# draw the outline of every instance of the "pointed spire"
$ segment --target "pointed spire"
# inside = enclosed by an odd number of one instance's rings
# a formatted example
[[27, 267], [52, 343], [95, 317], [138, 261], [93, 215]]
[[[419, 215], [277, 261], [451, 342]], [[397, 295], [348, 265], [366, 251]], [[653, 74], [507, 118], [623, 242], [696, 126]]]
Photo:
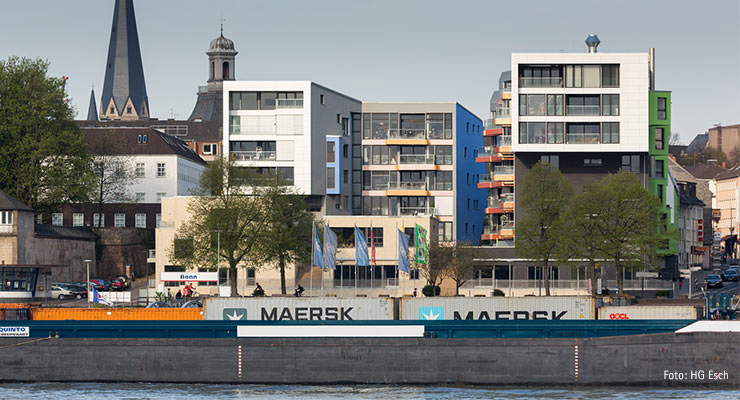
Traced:
[[94, 89], [94, 87], [91, 91], [90, 101], [89, 104], [87, 118], [88, 121], [98, 121], [98, 116], [95, 98]]
[[100, 114], [101, 118], [118, 119], [149, 119], [149, 109], [134, 10], [133, 0], [116, 0], [109, 46], [104, 84], [102, 93]]

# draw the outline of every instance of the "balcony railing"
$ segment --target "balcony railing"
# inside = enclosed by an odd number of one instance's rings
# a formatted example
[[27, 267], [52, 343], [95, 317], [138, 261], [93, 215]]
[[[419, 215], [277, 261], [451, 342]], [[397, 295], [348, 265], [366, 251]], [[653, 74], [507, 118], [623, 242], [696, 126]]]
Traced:
[[540, 88], [559, 87], [563, 87], [563, 81], [561, 77], [519, 77], [519, 86], [522, 88]]
[[434, 155], [430, 154], [399, 154], [399, 164], [434, 164], [435, 159]]
[[424, 206], [418, 207], [405, 207], [401, 206], [398, 210], [398, 215], [410, 216], [423, 215], [435, 215], [437, 210], [433, 207], [428, 207]]
[[498, 165], [494, 167], [493, 172], [494, 175], [513, 175], [514, 173], [514, 167], [512, 166], [502, 166]]
[[438, 165], [452, 165], [452, 155], [436, 155], [435, 158], [435, 164]]
[[391, 139], [422, 139], [420, 140], [426, 139], [426, 133], [425, 129], [401, 129], [398, 131], [390, 131], [388, 137]]
[[296, 109], [303, 108], [303, 99], [276, 99], [276, 108], [279, 109]]
[[483, 147], [478, 147], [477, 151], [478, 157], [489, 157], [493, 155], [493, 152], [491, 147], [485, 146]]
[[425, 182], [402, 182], [389, 186], [389, 190], [426, 190], [427, 186]]
[[479, 174], [479, 177], [478, 182], [481, 183], [485, 183], [492, 182], [492, 177], [488, 174]]
[[600, 133], [567, 133], [567, 144], [596, 144], [600, 143], [601, 135]]
[[503, 135], [499, 137], [498, 146], [511, 146], [512, 142], [512, 138], [511, 135]]
[[511, 115], [509, 107], [496, 107], [495, 112], [496, 114], [496, 118], [510, 118]]
[[272, 161], [276, 160], [276, 151], [233, 151], [229, 153], [234, 155], [237, 161]]
[[494, 119], [486, 119], [484, 122], [484, 129], [492, 129], [496, 128], [496, 125], [494, 123]]
[[452, 186], [453, 186], [452, 182], [437, 182], [432, 186], [432, 190], [452, 190]]
[[503, 194], [498, 197], [493, 197], [488, 199], [487, 206], [489, 208], [498, 208], [503, 206], [503, 203], [508, 202], [514, 202], [514, 194], [512, 193], [507, 193]]
[[597, 105], [566, 105], [566, 115], [571, 116], [600, 116], [600, 107]]

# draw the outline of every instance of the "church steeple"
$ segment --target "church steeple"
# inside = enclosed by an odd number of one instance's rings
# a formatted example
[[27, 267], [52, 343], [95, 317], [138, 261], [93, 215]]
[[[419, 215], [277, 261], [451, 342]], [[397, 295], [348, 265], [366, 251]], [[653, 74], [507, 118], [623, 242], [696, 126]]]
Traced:
[[88, 109], [87, 120], [90, 121], [98, 121], [98, 116], [95, 98], [94, 89], [91, 89], [91, 93], [89, 105]]
[[100, 119], [122, 119], [126, 120], [149, 119], [149, 109], [134, 11], [133, 0], [116, 0], [115, 5], [106, 68], [105, 78], [100, 106]]

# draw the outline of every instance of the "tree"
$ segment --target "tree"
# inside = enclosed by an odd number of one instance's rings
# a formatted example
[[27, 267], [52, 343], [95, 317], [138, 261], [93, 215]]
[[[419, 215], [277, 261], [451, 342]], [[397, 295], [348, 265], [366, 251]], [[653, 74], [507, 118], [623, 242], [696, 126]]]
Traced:
[[454, 251], [452, 246], [434, 240], [429, 242], [428, 251], [428, 258], [426, 264], [417, 263], [413, 258], [414, 265], [418, 269], [420, 274], [426, 281], [426, 287], [429, 287], [424, 294], [433, 296], [439, 294], [439, 287], [445, 276], [446, 271], [454, 256]]
[[594, 201], [601, 202], [597, 214], [593, 218], [603, 242], [602, 254], [615, 265], [617, 277], [617, 284], [621, 293], [623, 289], [623, 269], [628, 266], [649, 264], [650, 257], [666, 237], [666, 230], [661, 228], [660, 214], [660, 201], [646, 190], [634, 174], [621, 171], [615, 174], [611, 174], [606, 177], [598, 184], [592, 186], [589, 190]]
[[563, 235], [561, 214], [573, 195], [573, 188], [557, 168], [546, 162], [540, 160], [523, 179], [517, 207], [523, 213], [517, 220], [515, 228], [515, 247], [517, 255], [539, 261], [544, 270], [544, 279], [545, 295], [550, 296], [549, 274], [549, 261], [555, 257], [559, 242]]
[[681, 145], [681, 139], [678, 133], [679, 132], [672, 132], [669, 138], [669, 145]]
[[135, 184], [139, 179], [137, 175], [131, 158], [122, 154], [117, 143], [110, 140], [108, 136], [104, 135], [100, 137], [88, 138], [87, 152], [94, 155], [92, 169], [95, 180], [94, 189], [90, 199], [97, 207], [98, 213], [102, 213], [102, 208], [104, 204], [115, 202], [129, 202], [133, 201], [130, 191], [130, 185]]
[[270, 213], [262, 196], [265, 192], [264, 187], [260, 185], [262, 178], [249, 173], [245, 169], [236, 167], [233, 159], [218, 158], [207, 166], [201, 177], [199, 196], [194, 197], [188, 204], [189, 219], [177, 230], [177, 238], [169, 252], [173, 262], [192, 268], [217, 269], [216, 260], [220, 257], [228, 263], [232, 296], [238, 295], [236, 284], [237, 268], [246, 262], [261, 259], [260, 246], [270, 228]]
[[0, 62], [0, 188], [40, 212], [56, 211], [63, 204], [70, 202], [83, 202], [88, 200], [93, 182], [91, 170], [91, 157], [85, 153], [85, 143], [78, 127], [73, 120], [74, 111], [70, 105], [64, 87], [64, 79], [48, 76], [49, 62], [39, 59], [20, 58], [14, 56]]
[[289, 263], [311, 262], [310, 258], [312, 249], [312, 225], [315, 221], [312, 213], [307, 210], [303, 196], [298, 194], [293, 190], [281, 184], [278, 179], [271, 179], [262, 195], [268, 215], [269, 223], [259, 250], [261, 262], [276, 265], [280, 272], [281, 284], [281, 293], [286, 294], [285, 266]]
[[470, 279], [472, 279], [476, 270], [476, 267], [473, 262], [474, 258], [474, 248], [470, 242], [464, 241], [462, 242], [455, 242], [451, 245], [452, 251], [452, 257], [445, 271], [445, 276], [448, 277], [454, 281], [456, 286], [455, 291], [455, 295], [459, 295], [459, 288], [463, 285]]

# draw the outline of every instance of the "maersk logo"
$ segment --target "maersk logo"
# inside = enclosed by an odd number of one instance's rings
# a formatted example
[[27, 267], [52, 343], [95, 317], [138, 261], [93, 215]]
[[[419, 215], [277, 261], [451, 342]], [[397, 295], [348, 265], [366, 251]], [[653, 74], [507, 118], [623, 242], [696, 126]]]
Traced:
[[247, 313], [246, 309], [242, 308], [223, 308], [223, 320], [247, 320]]
[[444, 320], [444, 307], [420, 307], [418, 310], [418, 320]]

